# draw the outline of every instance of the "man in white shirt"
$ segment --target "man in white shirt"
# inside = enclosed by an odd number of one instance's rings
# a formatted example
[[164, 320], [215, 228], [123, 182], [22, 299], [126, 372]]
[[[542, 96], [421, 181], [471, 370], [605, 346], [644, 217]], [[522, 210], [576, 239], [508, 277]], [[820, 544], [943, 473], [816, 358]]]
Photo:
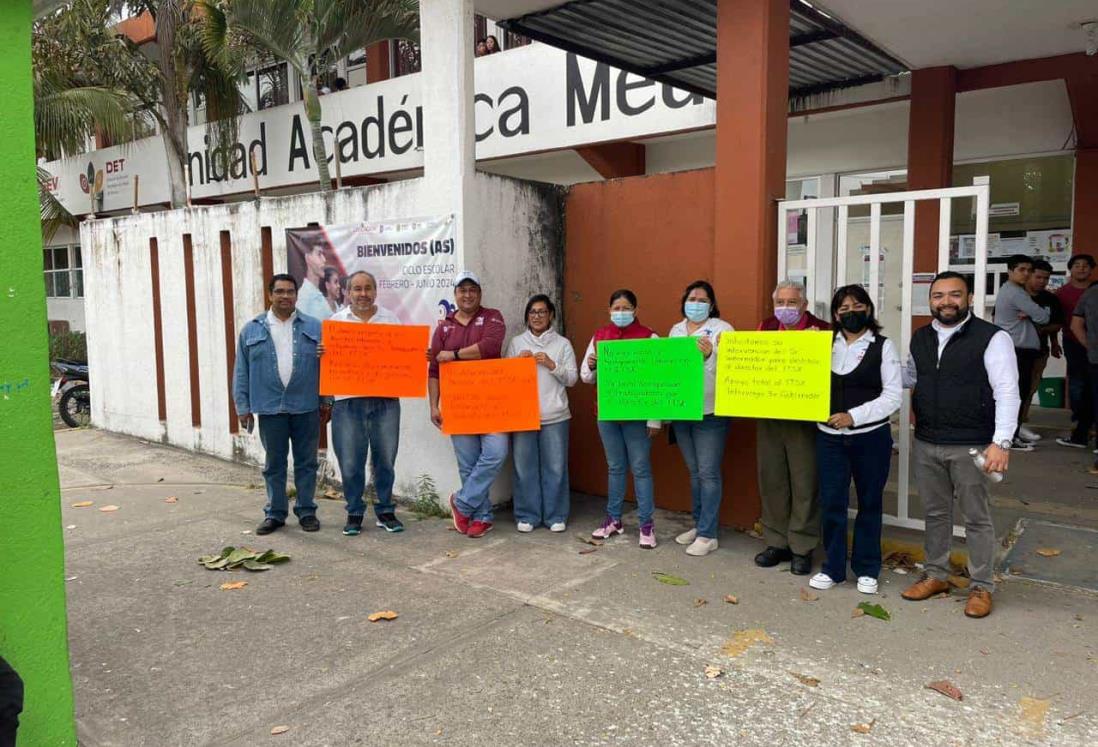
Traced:
[[[916, 424], [912, 459], [914, 476], [925, 511], [926, 576], [901, 593], [905, 599], [919, 601], [950, 590], [949, 582], [954, 496], [960, 502], [965, 519], [970, 591], [964, 614], [979, 619], [992, 612], [993, 572], [996, 538], [990, 513], [986, 473], [1006, 471], [1020, 403], [1017, 362], [1011, 338], [1006, 331], [971, 315], [971, 295], [966, 278], [956, 272], [939, 273], [931, 284], [929, 306], [934, 319], [931, 325], [917, 330], [911, 340], [911, 357], [904, 373], [905, 386], [913, 388], [912, 401]], [[982, 473], [968, 452], [973, 447], [982, 450], [986, 460]]]
[[[401, 408], [399, 399], [393, 398], [336, 395], [332, 419], [333, 446], [340, 469], [348, 517], [342, 534], [352, 536], [359, 535], [367, 506], [363, 499], [365, 488], [365, 465], [368, 453], [371, 461], [371, 475], [378, 499], [374, 507], [377, 526], [389, 532], [401, 532], [404, 526], [396, 517], [392, 495], [395, 478], [395, 463], [399, 442]], [[376, 304], [377, 283], [373, 273], [358, 271], [349, 276], [347, 283], [350, 304], [331, 316], [331, 321], [354, 323], [401, 324], [394, 313]], [[317, 352], [322, 356], [325, 348], [321, 344]]]

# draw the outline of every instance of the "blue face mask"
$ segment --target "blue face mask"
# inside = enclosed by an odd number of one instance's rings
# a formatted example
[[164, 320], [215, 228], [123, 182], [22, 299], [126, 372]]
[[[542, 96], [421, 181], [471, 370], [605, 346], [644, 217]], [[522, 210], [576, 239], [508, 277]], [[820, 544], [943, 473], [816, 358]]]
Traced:
[[631, 310], [629, 311], [610, 311], [611, 322], [620, 328], [626, 327], [633, 323], [635, 316], [635, 312]]
[[700, 323], [709, 317], [711, 305], [707, 302], [693, 301], [687, 301], [684, 305], [684, 314], [689, 321], [696, 323]]

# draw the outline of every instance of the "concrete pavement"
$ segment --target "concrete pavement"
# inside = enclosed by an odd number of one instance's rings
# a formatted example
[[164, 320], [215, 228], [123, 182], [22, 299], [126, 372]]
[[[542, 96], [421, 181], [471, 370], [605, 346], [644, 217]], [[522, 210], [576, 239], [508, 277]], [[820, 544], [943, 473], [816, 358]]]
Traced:
[[[409, 530], [396, 536], [371, 528], [355, 539], [341, 536], [342, 503], [320, 500], [321, 533], [305, 534], [294, 524], [265, 538], [253, 536], [263, 501], [259, 470], [96, 431], [57, 432], [67, 546], [70, 639], [81, 745], [480, 745], [651, 744], [841, 745], [1098, 744], [1098, 597], [1006, 579], [996, 596], [996, 613], [981, 622], [963, 617], [963, 595], [910, 604], [898, 596], [912, 576], [884, 572], [878, 602], [892, 614], [890, 623], [851, 614], [863, 597], [848, 584], [804, 601], [805, 579], [750, 563], [761, 542], [727, 531], [716, 555], [688, 558], [672, 540], [687, 517], [660, 512], [656, 524], [660, 547], [648, 553], [636, 547], [636, 518], [626, 514], [627, 535], [594, 550], [576, 539], [596, 525], [602, 500], [577, 496], [568, 533], [518, 535], [506, 513], [487, 537], [474, 541], [449, 531], [449, 521], [401, 515]], [[291, 553], [293, 561], [264, 573], [206, 571], [195, 558], [241, 544]], [[924, 687], [945, 678], [964, 692], [960, 703]], [[395, 621], [368, 623], [366, 616], [381, 609], [398, 611]], [[659, 584], [653, 571], [681, 576], [688, 586]], [[248, 581], [243, 590], [219, 591], [226, 580]], [[706, 678], [707, 665], [722, 670], [717, 678]]]

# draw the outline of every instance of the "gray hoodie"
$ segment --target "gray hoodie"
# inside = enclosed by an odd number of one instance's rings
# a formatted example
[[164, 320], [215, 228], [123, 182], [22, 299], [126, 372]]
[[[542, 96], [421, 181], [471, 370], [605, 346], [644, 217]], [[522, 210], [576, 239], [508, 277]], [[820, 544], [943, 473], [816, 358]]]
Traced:
[[[1035, 325], [1043, 325], [1048, 323], [1050, 318], [1050, 309], [1037, 305], [1023, 287], [1009, 280], [997, 291], [994, 313], [994, 324], [1008, 332], [1016, 349], [1025, 349], [1040, 350], [1040, 342]], [[1019, 314], [1025, 314], [1027, 318], [1019, 318]]]

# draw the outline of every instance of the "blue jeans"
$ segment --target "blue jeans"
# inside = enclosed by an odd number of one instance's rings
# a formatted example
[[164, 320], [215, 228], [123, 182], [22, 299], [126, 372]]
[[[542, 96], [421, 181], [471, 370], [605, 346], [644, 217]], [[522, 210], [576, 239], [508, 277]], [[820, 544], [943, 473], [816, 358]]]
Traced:
[[395, 474], [394, 464], [398, 452], [401, 409], [399, 399], [367, 397], [336, 400], [333, 409], [332, 422], [333, 446], [340, 469], [348, 516], [362, 517], [367, 509], [363, 497], [365, 485], [365, 462], [369, 453], [372, 474], [377, 494], [377, 502], [374, 508], [376, 516], [393, 513], [395, 508], [392, 497]]
[[835, 435], [817, 431], [816, 438], [822, 538], [826, 556], [822, 570], [836, 583], [846, 579], [849, 489], [852, 476], [857, 492], [858, 508], [854, 526], [853, 544], [850, 565], [856, 576], [879, 577], [881, 563], [882, 495], [890, 469], [893, 443], [889, 426], [882, 426], [866, 433], [850, 435]]
[[474, 520], [489, 522], [493, 520], [492, 504], [489, 495], [490, 488], [501, 469], [508, 453], [509, 439], [506, 433], [493, 433], [481, 435], [452, 435], [451, 439], [463, 487], [455, 494], [457, 508], [462, 514]]
[[654, 506], [654, 487], [650, 462], [650, 442], [645, 421], [598, 421], [598, 427], [606, 457], [608, 469], [608, 479], [607, 514], [617, 521], [621, 520], [627, 480], [627, 471], [632, 471], [638, 509], [638, 520], [642, 526], [651, 523]]
[[721, 469], [728, 428], [728, 418], [714, 415], [705, 415], [702, 421], [677, 421], [672, 424], [676, 440], [681, 451], [690, 476], [693, 519], [699, 537], [717, 539], [719, 512], [723, 488]]
[[516, 432], [512, 437], [515, 480], [513, 500], [515, 521], [529, 523], [535, 527], [542, 524], [548, 527], [555, 523], [566, 523], [569, 514], [570, 498], [568, 467], [568, 446], [570, 421], [565, 421], [548, 425], [543, 424], [540, 431]]
[[260, 438], [266, 453], [263, 472], [268, 500], [265, 509], [265, 517], [279, 521], [285, 521], [288, 514], [288, 499], [286, 490], [287, 472], [287, 461], [292, 443], [294, 463], [294, 483], [297, 494], [293, 512], [300, 518], [316, 514], [315, 493], [318, 462], [317, 454], [319, 438], [319, 411], [315, 410], [307, 413], [295, 414], [258, 415], [258, 427]]

